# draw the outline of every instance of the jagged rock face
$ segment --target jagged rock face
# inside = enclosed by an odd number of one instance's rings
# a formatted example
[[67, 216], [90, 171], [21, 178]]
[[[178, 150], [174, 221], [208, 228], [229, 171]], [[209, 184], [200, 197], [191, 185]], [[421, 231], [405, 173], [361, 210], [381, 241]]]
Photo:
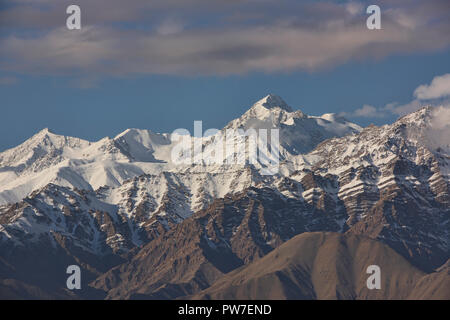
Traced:
[[[259, 166], [206, 166], [198, 165], [174, 167], [162, 162], [170, 145], [168, 136], [132, 129], [112, 139], [105, 139], [92, 144], [75, 138], [62, 139], [45, 130], [20, 147], [0, 154], [1, 165], [9, 164], [0, 171], [0, 182], [6, 181], [11, 190], [1, 189], [0, 198], [6, 200], [14, 189], [25, 183], [27, 196], [18, 201], [0, 207], [0, 279], [9, 279], [1, 285], [12, 294], [20, 289], [27, 294], [48, 283], [43, 295], [65, 286], [64, 265], [79, 264], [96, 290], [88, 294], [119, 298], [173, 298], [195, 294], [236, 268], [254, 263], [285, 242], [302, 233], [330, 231], [368, 237], [383, 242], [424, 272], [431, 272], [450, 259], [450, 146], [433, 140], [433, 108], [425, 108], [383, 127], [370, 126], [364, 130], [334, 115], [311, 117], [291, 109], [277, 97], [269, 96], [256, 104], [242, 117], [231, 122], [226, 128], [281, 127], [282, 161], [278, 175], [260, 176]], [[30, 190], [41, 184], [33, 182], [54, 169], [58, 179], [44, 177], [45, 186]], [[26, 145], [34, 146], [31, 157], [24, 155]], [[10, 179], [12, 165], [20, 183]], [[94, 188], [96, 179], [107, 183], [104, 187]], [[39, 260], [36, 271], [29, 271], [34, 260]], [[44, 145], [47, 151], [37, 155], [36, 150]], [[26, 167], [38, 165], [36, 175]], [[421, 284], [422, 293], [427, 291], [425, 279]], [[308, 145], [303, 145], [301, 140], [309, 136]], [[63, 291], [57, 297], [72, 297]], [[49, 156], [54, 162], [44, 163]], [[27, 164], [16, 170], [22, 161]], [[308, 153], [299, 152], [303, 147]]]
[[9, 207], [4, 208], [1, 215], [3, 219], [2, 236], [5, 244], [20, 247], [25, 247], [32, 243], [38, 242], [44, 238], [50, 243], [49, 249], [56, 246], [54, 234], [58, 234], [65, 239], [69, 239], [79, 248], [97, 255], [105, 255], [123, 251], [132, 247], [130, 232], [125, 217], [118, 214], [112, 208], [96, 199], [93, 192], [74, 190], [49, 184], [46, 188], [29, 196], [21, 202]]
[[149, 243], [130, 262], [110, 271], [93, 283], [96, 288], [108, 291], [108, 298], [112, 299], [137, 297], [158, 298], [173, 298], [193, 293], [210, 285], [222, 275], [262, 257], [287, 240], [300, 233], [318, 230], [340, 231], [341, 226], [337, 224], [342, 218], [308, 206], [295, 200], [286, 198], [278, 192], [268, 188], [250, 188], [244, 192], [215, 201], [206, 209], [198, 212]]
[[[425, 108], [416, 113], [402, 119], [390, 126], [365, 128], [360, 134], [326, 141], [317, 147], [309, 156], [321, 159], [310, 166], [313, 172], [322, 177], [330, 177], [337, 188], [330, 191], [329, 184], [322, 183], [318, 188], [323, 195], [337, 196], [343, 205], [342, 209], [348, 216], [346, 223], [351, 232], [368, 235], [386, 242], [422, 268], [429, 271], [445, 262], [449, 258], [450, 246], [449, 240], [450, 226], [450, 181], [449, 177], [450, 159], [448, 155], [439, 150], [430, 150], [426, 144], [427, 122], [433, 110]], [[296, 173], [294, 178], [304, 182], [311, 174]], [[314, 184], [310, 183], [307, 187], [315, 191]]]
[[[145, 175], [128, 180], [118, 188], [103, 187], [95, 191], [72, 189], [51, 184], [33, 193], [22, 201], [12, 205], [0, 207], [0, 238], [12, 244], [25, 246], [28, 241], [32, 241], [43, 235], [48, 236], [50, 232], [59, 232], [71, 238], [82, 248], [96, 254], [122, 253], [139, 246], [158, 236], [160, 232], [182, 221], [196, 211], [203, 209], [215, 199], [225, 195], [226, 190], [231, 189], [237, 192], [246, 188], [259, 179], [250, 168], [241, 170], [218, 173], [199, 172], [181, 173], [177, 174], [166, 172], [156, 175]], [[205, 182], [211, 185], [220, 185], [223, 190], [208, 187]]]

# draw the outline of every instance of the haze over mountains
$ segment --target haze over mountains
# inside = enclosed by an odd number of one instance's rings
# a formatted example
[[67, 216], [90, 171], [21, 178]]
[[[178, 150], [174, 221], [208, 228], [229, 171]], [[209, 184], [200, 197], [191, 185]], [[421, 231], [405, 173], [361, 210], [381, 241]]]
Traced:
[[[173, 163], [171, 156], [174, 145], [169, 134], [154, 133], [148, 130], [129, 129], [115, 137], [93, 142], [57, 135], [45, 129], [15, 148], [0, 153], [0, 296], [30, 298], [108, 298], [112, 299], [143, 298], [170, 299], [183, 298], [286, 298], [291, 299], [450, 298], [448, 290], [450, 247], [450, 144], [449, 137], [436, 139], [433, 125], [436, 109], [427, 106], [389, 125], [363, 128], [337, 115], [308, 116], [291, 108], [279, 96], [269, 95], [256, 103], [241, 117], [232, 121], [223, 129], [279, 129], [281, 160], [278, 173], [271, 176], [261, 174], [262, 165], [207, 165], [203, 163], [181, 165]], [[382, 291], [374, 292], [364, 289], [366, 264], [379, 264], [392, 282], [384, 282]], [[65, 290], [66, 266], [77, 263], [82, 269], [84, 289], [79, 292]], [[215, 147], [213, 138], [207, 137], [202, 140], [205, 150]]]

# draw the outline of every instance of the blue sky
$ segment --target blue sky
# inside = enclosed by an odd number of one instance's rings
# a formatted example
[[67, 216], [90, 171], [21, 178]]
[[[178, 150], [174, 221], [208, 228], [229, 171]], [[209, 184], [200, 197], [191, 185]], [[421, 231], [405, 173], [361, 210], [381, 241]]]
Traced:
[[[64, 1], [37, 0], [31, 6], [29, 0], [10, 0], [0, 11], [0, 64], [0, 94], [2, 98], [0, 124], [0, 150], [15, 146], [43, 128], [48, 127], [57, 133], [92, 140], [115, 135], [127, 128], [144, 128], [159, 132], [170, 132], [177, 128], [192, 129], [193, 120], [204, 120], [204, 128], [219, 128], [240, 115], [257, 100], [269, 93], [279, 94], [291, 106], [313, 115], [331, 112], [344, 113], [347, 118], [362, 125], [391, 123], [406, 110], [411, 112], [421, 103], [436, 103], [446, 99], [447, 83], [443, 80], [431, 82], [437, 77], [450, 73], [450, 44], [448, 15], [450, 7], [446, 1], [409, 2], [400, 0], [390, 2], [380, 1], [383, 31], [369, 31], [365, 26], [365, 2], [329, 1], [305, 1], [300, 4], [289, 1], [237, 1], [231, 6], [221, 0], [207, 6], [203, 0], [153, 1], [150, 9], [148, 3], [138, 0], [125, 9], [121, 1], [108, 2], [118, 10], [100, 11], [103, 0], [92, 2], [80, 0], [83, 27], [81, 31], [65, 31]], [[415, 89], [422, 85], [440, 91], [428, 100], [418, 99]], [[202, 4], [201, 10], [192, 10], [198, 2]]]

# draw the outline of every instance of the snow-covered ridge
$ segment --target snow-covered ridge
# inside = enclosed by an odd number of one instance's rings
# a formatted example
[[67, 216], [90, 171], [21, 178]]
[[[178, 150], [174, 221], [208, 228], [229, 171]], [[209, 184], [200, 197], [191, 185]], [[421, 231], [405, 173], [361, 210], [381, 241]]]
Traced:
[[[96, 142], [87, 141], [77, 138], [58, 135], [44, 129], [17, 147], [0, 153], [0, 204], [13, 203], [19, 201], [32, 192], [51, 183], [62, 186], [88, 190], [95, 190], [103, 186], [119, 187], [125, 180], [145, 174], [158, 174], [162, 172], [184, 172], [187, 166], [172, 165], [171, 154], [174, 144], [167, 133], [155, 133], [149, 130], [129, 129], [113, 138], [104, 138]], [[296, 163], [296, 157], [300, 154], [309, 152], [318, 144], [327, 139], [359, 132], [361, 128], [355, 124], [325, 115], [321, 117], [308, 116], [299, 111], [294, 111], [279, 96], [269, 95], [256, 103], [241, 117], [230, 122], [224, 129], [234, 128], [252, 129], [267, 129], [276, 128], [280, 130], [281, 159], [286, 162]]]

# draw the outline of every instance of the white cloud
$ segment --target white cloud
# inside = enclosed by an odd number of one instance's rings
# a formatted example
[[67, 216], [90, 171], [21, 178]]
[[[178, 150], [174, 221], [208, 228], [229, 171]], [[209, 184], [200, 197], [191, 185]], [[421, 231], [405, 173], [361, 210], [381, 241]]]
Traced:
[[384, 115], [376, 108], [370, 105], [364, 105], [362, 108], [358, 109], [353, 112], [353, 116], [358, 117], [363, 117], [374, 118], [383, 117]]
[[425, 84], [418, 87], [414, 92], [414, 96], [420, 100], [437, 99], [445, 97], [450, 96], [450, 73], [444, 75], [435, 77], [432, 81], [430, 85]]
[[[445, 105], [438, 107], [437, 107], [434, 112], [433, 124], [433, 128], [441, 130], [444, 129], [446, 130], [450, 130], [450, 105]], [[446, 135], [447, 141], [450, 139], [450, 131], [448, 131], [448, 134]]]
[[383, 110], [385, 110], [395, 115], [402, 116], [406, 114], [414, 112], [420, 109], [424, 104], [419, 100], [412, 100], [412, 101], [406, 104], [390, 103], [383, 108]]
[[414, 112], [427, 105], [440, 106], [450, 104], [450, 74], [443, 75], [434, 77], [430, 85], [427, 84], [421, 85], [415, 89], [414, 93], [415, 99], [405, 104], [400, 104], [396, 102], [387, 103], [384, 107], [377, 108], [370, 105], [365, 105], [361, 108], [357, 109], [350, 113], [345, 113], [346, 116], [350, 117], [361, 118], [365, 117], [370, 118], [379, 118], [386, 117], [393, 114], [393, 115], [402, 116]]
[[432, 115], [431, 124], [429, 128], [427, 133], [427, 137], [432, 148], [445, 148], [447, 152], [450, 152], [450, 105], [444, 105], [435, 108]]

